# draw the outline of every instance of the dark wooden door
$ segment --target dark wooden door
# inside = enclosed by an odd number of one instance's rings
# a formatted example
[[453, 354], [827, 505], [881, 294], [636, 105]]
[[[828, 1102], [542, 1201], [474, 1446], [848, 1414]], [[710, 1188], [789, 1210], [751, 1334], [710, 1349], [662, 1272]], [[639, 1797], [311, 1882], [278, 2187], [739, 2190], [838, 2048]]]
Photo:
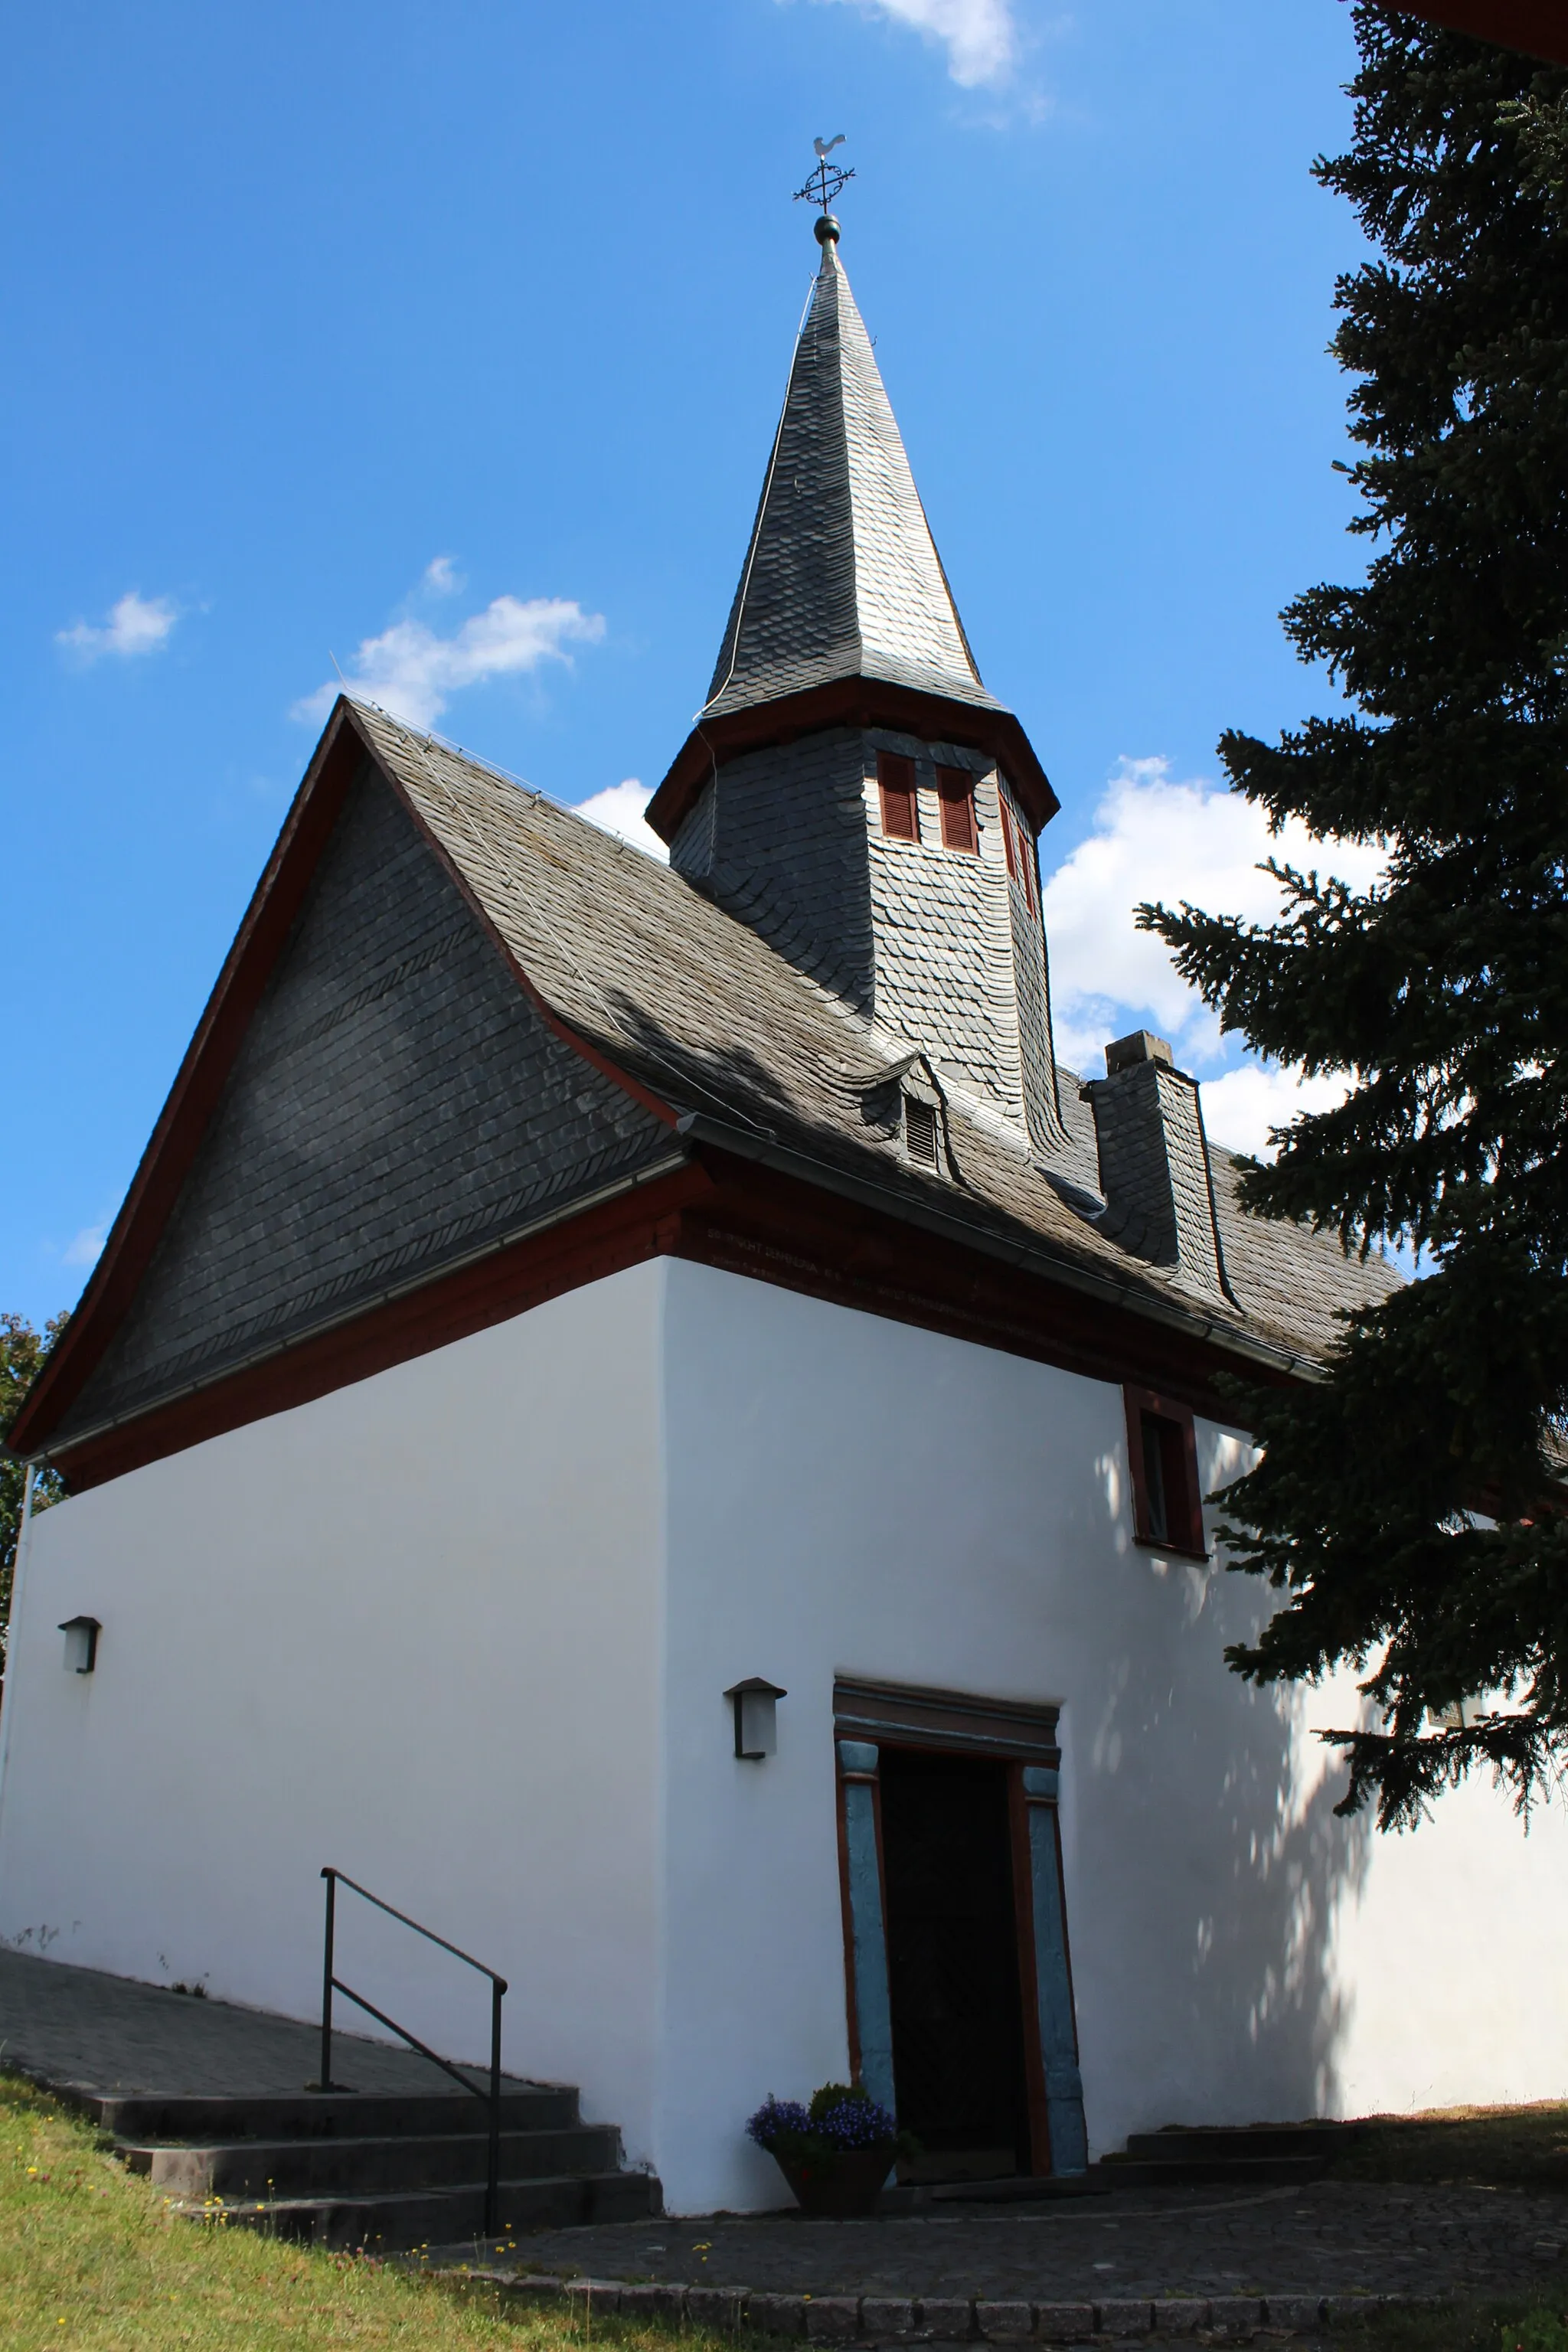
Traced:
[[918, 2137], [926, 2151], [911, 2176], [925, 2179], [994, 2176], [1029, 2168], [1017, 1939], [1005, 1766], [987, 1759], [883, 1747], [879, 1772], [894, 2069], [900, 2123]]

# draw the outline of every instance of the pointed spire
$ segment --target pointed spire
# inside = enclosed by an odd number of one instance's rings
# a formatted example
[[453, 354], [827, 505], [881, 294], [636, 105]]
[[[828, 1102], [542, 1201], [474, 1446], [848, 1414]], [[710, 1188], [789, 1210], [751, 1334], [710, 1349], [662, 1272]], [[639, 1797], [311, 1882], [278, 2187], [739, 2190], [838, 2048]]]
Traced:
[[827, 213], [816, 225], [823, 259], [799, 341], [750, 544], [703, 717], [748, 709], [835, 680], [864, 677], [999, 710], [982, 684], [936, 549], [875, 358], [837, 252], [838, 223]]

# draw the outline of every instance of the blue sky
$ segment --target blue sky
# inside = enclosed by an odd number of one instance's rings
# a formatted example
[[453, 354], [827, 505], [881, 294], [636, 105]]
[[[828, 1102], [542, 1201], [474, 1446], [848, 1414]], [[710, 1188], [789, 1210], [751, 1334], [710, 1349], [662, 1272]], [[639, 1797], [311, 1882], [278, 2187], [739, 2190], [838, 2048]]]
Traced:
[[1285, 645], [1277, 610], [1300, 586], [1358, 568], [1342, 477], [1343, 383], [1325, 353], [1334, 274], [1360, 257], [1352, 217], [1308, 177], [1312, 154], [1344, 141], [1353, 46], [1343, 0], [280, 0], [247, 12], [171, 0], [60, 0], [10, 19], [3, 144], [7, 219], [4, 774], [11, 1118], [0, 1178], [0, 1305], [39, 1318], [73, 1299], [126, 1184], [313, 742], [315, 695], [340, 667], [555, 796], [634, 820], [701, 701], [742, 556], [816, 251], [799, 185], [815, 133], [847, 132], [843, 250], [983, 673], [1024, 719], [1064, 805], [1042, 843], [1059, 1018], [1069, 1060], [1142, 1019], [1171, 1034], [1205, 1084], [1211, 1130], [1248, 1144], [1289, 1107], [1289, 1082], [1225, 1050], [1127, 912], [1150, 889], [1258, 907], [1256, 823], [1214, 790], [1220, 729], [1278, 730], [1329, 698]]

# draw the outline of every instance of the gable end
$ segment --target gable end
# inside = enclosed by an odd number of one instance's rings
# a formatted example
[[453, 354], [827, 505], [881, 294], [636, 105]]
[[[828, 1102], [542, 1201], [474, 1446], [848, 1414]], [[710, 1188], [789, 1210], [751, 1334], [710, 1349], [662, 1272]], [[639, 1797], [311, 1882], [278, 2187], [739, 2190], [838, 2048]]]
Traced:
[[668, 1127], [559, 1035], [510, 969], [398, 795], [369, 758], [361, 761], [308, 892], [258, 1004], [168, 1222], [125, 1316], [56, 1433], [53, 1448], [229, 1368], [460, 1258], [669, 1151]]

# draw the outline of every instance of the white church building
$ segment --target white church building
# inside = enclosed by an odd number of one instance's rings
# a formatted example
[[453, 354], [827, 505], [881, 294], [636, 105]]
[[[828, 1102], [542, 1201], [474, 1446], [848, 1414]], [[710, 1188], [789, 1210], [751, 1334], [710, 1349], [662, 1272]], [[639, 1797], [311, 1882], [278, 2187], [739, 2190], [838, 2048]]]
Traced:
[[[1234, 1157], [1206, 1137], [1198, 1087], [1142, 1033], [1079, 1075], [1055, 1061], [1036, 845], [1058, 802], [1018, 719], [982, 684], [827, 219], [820, 268], [710, 695], [649, 807], [668, 867], [455, 749], [347, 698], [333, 709], [84, 1297], [10, 1440], [70, 1489], [26, 1531], [0, 1730], [0, 1937], [25, 1950], [310, 2018], [320, 1996], [321, 1865], [335, 1865], [506, 1974], [508, 2068], [574, 2084], [681, 2212], [776, 2205], [778, 2176], [743, 2134], [752, 2109], [855, 2071], [921, 2139], [931, 2177], [1071, 2172], [1136, 2129], [1560, 2095], [1568, 2087], [1568, 2022], [1550, 1998], [1568, 1940], [1564, 1825], [1549, 1809], [1524, 1832], [1501, 1795], [1478, 1781], [1405, 1839], [1333, 1814], [1344, 1772], [1315, 1729], [1355, 1720], [1355, 1689], [1256, 1691], [1222, 1663], [1270, 1603], [1216, 1551], [1211, 1496], [1248, 1457], [1217, 1382], [1310, 1379], [1337, 1314], [1394, 1279], [1306, 1231], [1242, 1216]], [[487, 2016], [463, 1972], [355, 1927], [353, 1980], [450, 2056], [483, 2055]]]

